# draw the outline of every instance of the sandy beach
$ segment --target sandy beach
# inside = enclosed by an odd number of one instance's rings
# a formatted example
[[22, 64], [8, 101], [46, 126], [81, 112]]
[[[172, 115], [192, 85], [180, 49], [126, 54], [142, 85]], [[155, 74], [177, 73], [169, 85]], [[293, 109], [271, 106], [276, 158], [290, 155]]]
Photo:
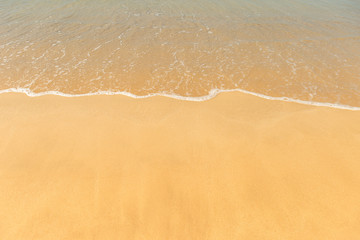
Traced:
[[203, 102], [191, 102], [162, 97], [135, 99], [124, 96], [96, 96], [68, 98], [59, 96], [28, 97], [24, 94], [10, 93], [0, 95], [0, 240], [36, 239], [41, 240], [93, 239], [175, 240], [194, 239], [203, 240], [274, 239], [309, 240], [334, 239], [359, 240], [360, 236], [360, 112], [268, 100], [240, 93], [224, 93], [211, 100]]

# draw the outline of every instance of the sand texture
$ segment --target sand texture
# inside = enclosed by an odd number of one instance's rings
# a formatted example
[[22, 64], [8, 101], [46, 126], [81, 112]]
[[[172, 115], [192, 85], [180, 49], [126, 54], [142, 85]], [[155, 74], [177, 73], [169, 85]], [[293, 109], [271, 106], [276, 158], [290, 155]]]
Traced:
[[23, 94], [10, 93], [0, 95], [0, 240], [64, 240], [73, 239], [110, 240], [114, 239], [129, 240], [254, 240], [277, 240], [281, 239], [302, 240], [356, 240], [360, 239], [360, 112], [267, 100], [239, 93], [225, 93], [207, 102], [190, 102], [161, 97], [134, 99], [123, 96], [96, 96], [69, 98], [57, 96], [29, 97]]

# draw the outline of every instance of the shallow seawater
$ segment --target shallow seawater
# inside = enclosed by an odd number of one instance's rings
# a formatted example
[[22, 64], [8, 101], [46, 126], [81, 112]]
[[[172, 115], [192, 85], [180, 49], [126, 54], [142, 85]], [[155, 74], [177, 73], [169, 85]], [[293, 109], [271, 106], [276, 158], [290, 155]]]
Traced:
[[320, 1], [304, 0], [166, 0], [53, 0], [0, 0], [0, 90], [13, 89], [27, 89], [35, 94], [50, 91], [56, 91], [66, 94], [87, 94], [101, 91], [114, 92], [126, 92], [139, 96], [154, 94], [178, 95], [185, 97], [206, 97], [214, 89], [240, 89], [274, 97], [286, 97], [300, 100], [356, 106], [360, 107], [360, 0], [324, 0]]

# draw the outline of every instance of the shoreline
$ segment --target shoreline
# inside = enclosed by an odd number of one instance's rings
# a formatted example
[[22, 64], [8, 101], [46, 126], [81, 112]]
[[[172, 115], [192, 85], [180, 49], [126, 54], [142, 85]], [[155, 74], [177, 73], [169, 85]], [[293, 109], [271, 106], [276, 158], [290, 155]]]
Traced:
[[90, 96], [78, 98], [67, 98], [50, 95], [33, 98], [17, 93], [5, 93], [0, 95], [0, 237], [8, 240], [27, 239], [50, 240], [85, 239], [150, 239], [197, 239], [201, 240], [236, 239], [258, 240], [269, 239], [317, 240], [322, 239], [358, 239], [360, 219], [359, 193], [360, 181], [360, 112], [331, 108], [324, 108], [281, 101], [270, 101], [247, 94], [234, 92], [221, 94], [209, 101], [201, 102], [179, 101], [175, 99], [157, 96], [140, 100], [123, 96]]
[[78, 94], [68, 94], [57, 91], [50, 91], [39, 93], [35, 93], [30, 90], [26, 88], [10, 88], [8, 89], [0, 90], [0, 94], [9, 93], [21, 93], [25, 94], [30, 97], [37, 97], [51, 95], [66, 97], [79, 97], [92, 96], [105, 95], [109, 96], [120, 95], [129, 97], [137, 99], [141, 99], [153, 97], [165, 97], [183, 101], [188, 101], [199, 102], [208, 101], [216, 97], [220, 94], [225, 93], [229, 93], [238, 92], [246, 94], [273, 101], [281, 101], [306, 105], [312, 106], [325, 107], [339, 109], [355, 111], [360, 111], [360, 107], [353, 106], [333, 103], [318, 102], [295, 99], [287, 97], [274, 97], [241, 89], [232, 89], [226, 90], [214, 89], [209, 92], [209, 95], [197, 97], [185, 97], [180, 95], [172, 94], [163, 94], [161, 93], [145, 95], [146, 96], [140, 96], [127, 92], [122, 92], [100, 91], [92, 93]]

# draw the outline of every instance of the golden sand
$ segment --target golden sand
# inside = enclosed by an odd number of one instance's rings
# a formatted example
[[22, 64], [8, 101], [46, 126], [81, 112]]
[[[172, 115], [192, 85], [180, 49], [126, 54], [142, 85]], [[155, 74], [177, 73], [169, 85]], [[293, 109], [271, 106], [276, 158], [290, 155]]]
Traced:
[[33, 239], [41, 240], [94, 239], [104, 240], [111, 239], [178, 240], [193, 239], [226, 240], [281, 239], [302, 240], [337, 239], [360, 240], [360, 112], [266, 100], [241, 93], [227, 93], [205, 102], [189, 102], [161, 97], [134, 99], [123, 96], [96, 96], [73, 98], [50, 96], [31, 98], [21, 94], [1, 94], [0, 99], [0, 239], [8, 240]]

